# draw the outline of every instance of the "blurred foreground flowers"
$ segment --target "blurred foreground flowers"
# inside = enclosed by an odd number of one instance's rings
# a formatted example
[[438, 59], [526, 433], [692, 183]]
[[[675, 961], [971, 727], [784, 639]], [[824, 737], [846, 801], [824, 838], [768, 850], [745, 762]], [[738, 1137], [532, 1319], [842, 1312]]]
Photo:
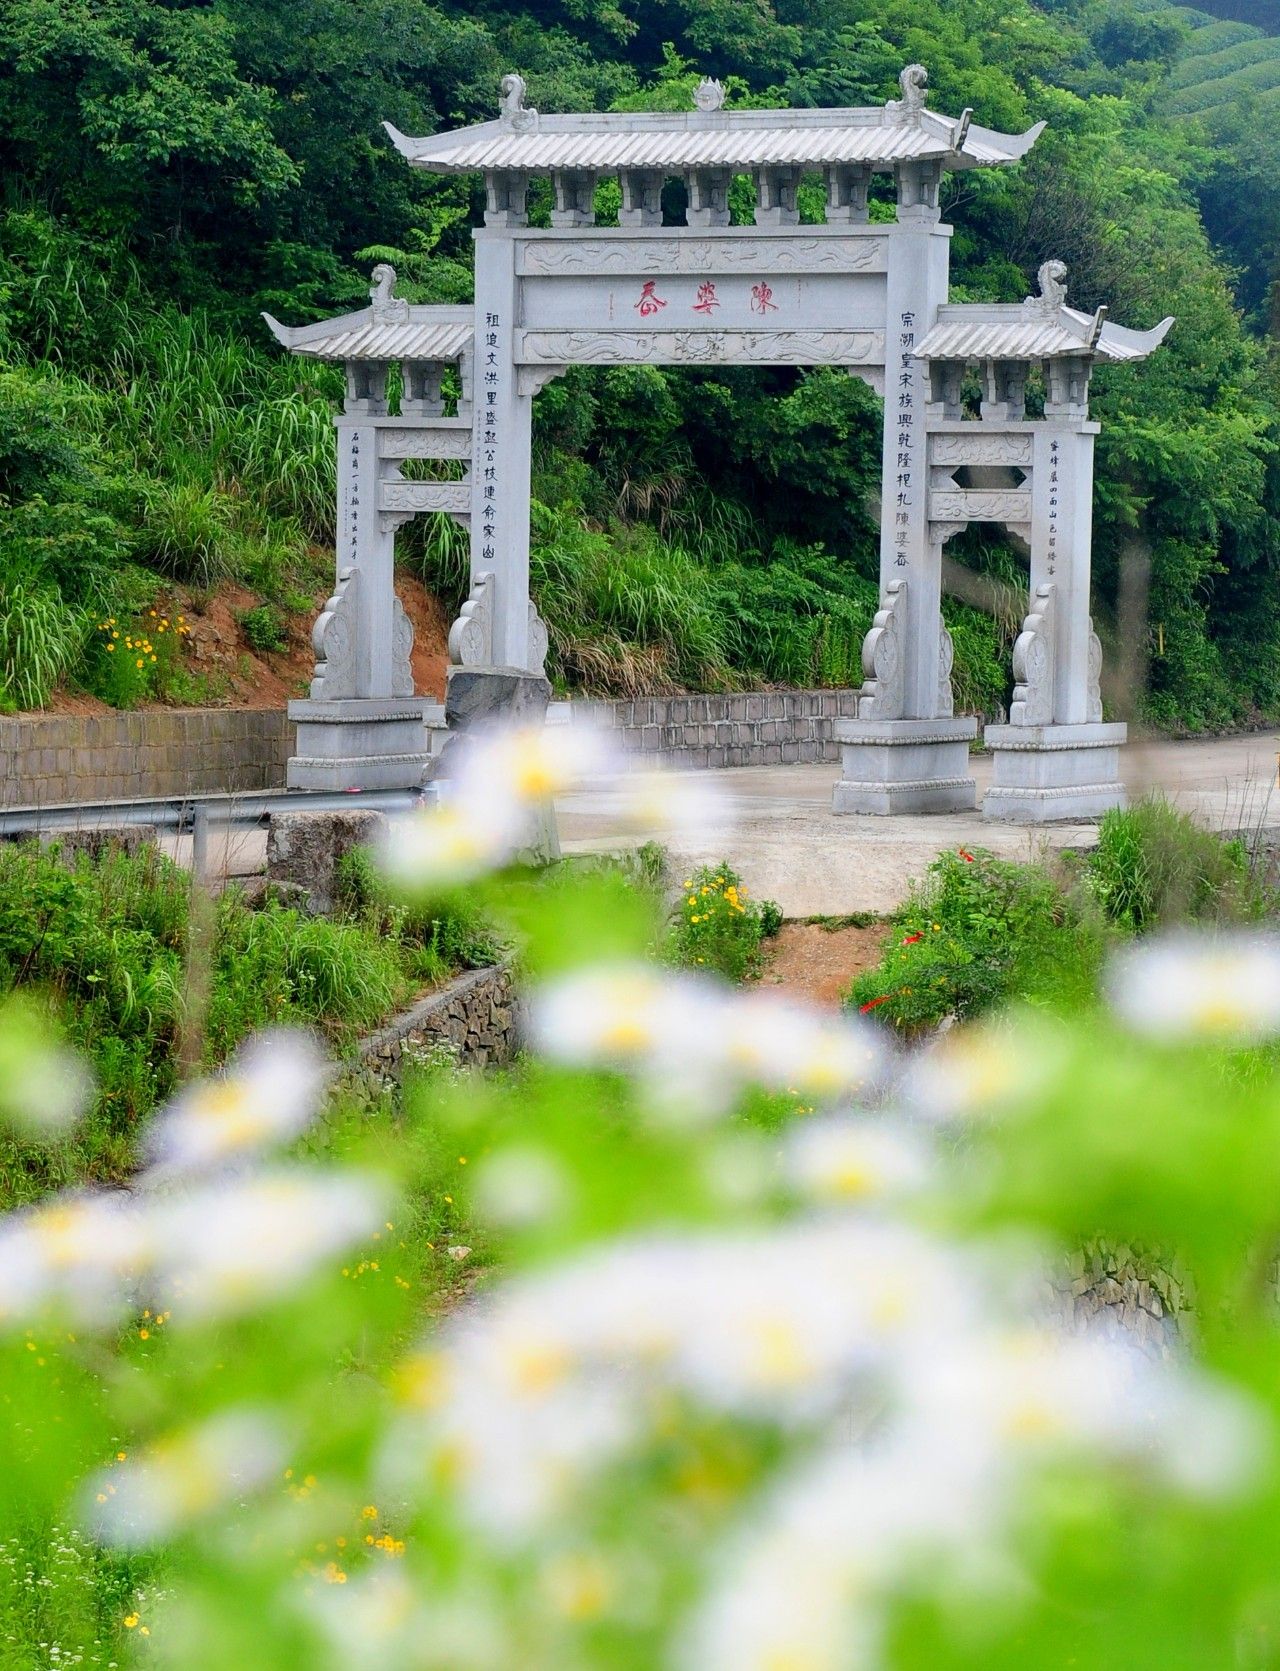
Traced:
[[[1274, 1431], [1280, 1388], [1274, 1295], [1280, 962], [1270, 941], [1150, 943], [1114, 965], [1111, 1004], [1077, 1018], [1008, 1016], [902, 1056], [873, 1024], [661, 968], [645, 958], [661, 927], [657, 906], [616, 871], [504, 876], [550, 799], [611, 768], [600, 740], [571, 728], [480, 741], [444, 804], [394, 832], [383, 859], [389, 874], [420, 894], [472, 875], [518, 944], [531, 1058], [498, 1079], [443, 1074], [408, 1087], [393, 1106], [335, 1087], [311, 1040], [265, 1034], [215, 1078], [186, 1087], [151, 1126], [147, 1167], [124, 1192], [84, 1185], [0, 1221], [0, 1403], [9, 1465], [0, 1481], [4, 1539], [73, 1521], [99, 1543], [102, 1655], [197, 1668], [369, 1666], [447, 1671], [671, 1666], [694, 1671], [843, 1671], [843, 1667], [1270, 1666], [1280, 1613], [1270, 1555], [1280, 1524]], [[1153, 1356], [1124, 1334], [1078, 1332], [1065, 1256], [1102, 1234], [1186, 1264], [1199, 1306], [1178, 1354]], [[8, 1120], [38, 1124], [44, 1046], [6, 1045]], [[426, 1277], [474, 1241], [497, 1269], [482, 1285]], [[61, 1070], [44, 1083], [55, 1129], [77, 1074]]]

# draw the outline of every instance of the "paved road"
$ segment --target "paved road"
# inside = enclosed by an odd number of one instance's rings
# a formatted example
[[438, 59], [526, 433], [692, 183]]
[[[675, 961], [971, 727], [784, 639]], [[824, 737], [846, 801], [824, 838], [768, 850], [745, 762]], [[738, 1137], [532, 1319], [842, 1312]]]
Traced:
[[[1010, 858], [1030, 858], [1047, 849], [1087, 846], [1096, 838], [1094, 825], [1054, 825], [1036, 831], [984, 822], [978, 814], [938, 816], [834, 817], [829, 806], [837, 765], [737, 768], [692, 775], [713, 780], [725, 793], [727, 818], [696, 845], [669, 843], [678, 866], [729, 859], [758, 897], [775, 898], [789, 917], [892, 910], [932, 859], [945, 848], [982, 846]], [[1197, 815], [1209, 828], [1235, 831], [1280, 822], [1280, 793], [1275, 786], [1280, 735], [1267, 734], [1205, 742], [1166, 742], [1129, 748], [1122, 757], [1131, 795], [1154, 787]], [[623, 834], [600, 796], [567, 797], [558, 808], [562, 847], [569, 853], [616, 850], [640, 843], [644, 834]], [[266, 837], [259, 831], [233, 832], [225, 842], [211, 831], [210, 858], [214, 874], [245, 875], [262, 870]], [[980, 799], [990, 775], [990, 758], [979, 755], [972, 761]], [[190, 837], [164, 843], [182, 862], [189, 863]]]
[[[1096, 838], [1094, 825], [1054, 825], [1035, 830], [984, 822], [979, 815], [833, 816], [830, 792], [840, 770], [833, 765], [726, 769], [713, 774], [726, 793], [729, 818], [695, 845], [670, 844], [678, 866], [729, 859], [755, 894], [777, 900], [788, 917], [892, 909], [933, 858], [949, 847], [979, 845], [1010, 858], [1029, 858], [1047, 849], [1087, 846]], [[1276, 785], [1280, 734], [1131, 746], [1121, 758], [1131, 796], [1156, 788], [1199, 817], [1210, 828], [1236, 831], [1280, 821], [1280, 794]], [[560, 807], [561, 842], [566, 852], [614, 851], [644, 838], [624, 835], [592, 795], [569, 797]], [[979, 755], [972, 761], [980, 800], [990, 776], [990, 758]]]

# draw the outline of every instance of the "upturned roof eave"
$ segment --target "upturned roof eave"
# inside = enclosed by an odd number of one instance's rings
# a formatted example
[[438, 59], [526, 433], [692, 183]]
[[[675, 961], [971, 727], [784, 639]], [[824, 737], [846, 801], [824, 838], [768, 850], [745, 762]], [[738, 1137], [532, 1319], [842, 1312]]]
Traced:
[[[407, 136], [389, 122], [382, 124], [396, 148], [412, 166], [439, 173], [504, 172], [551, 172], [558, 166], [591, 168], [591, 139], [597, 135], [605, 152], [596, 163], [602, 172], [627, 168], [626, 141], [633, 140], [637, 161], [629, 166], [674, 169], [717, 166], [746, 172], [756, 167], [787, 166], [777, 154], [780, 135], [802, 134], [795, 162], [813, 168], [860, 160], [844, 154], [848, 148], [833, 145], [831, 156], [822, 156], [820, 138], [824, 131], [847, 138], [856, 130], [867, 133], [867, 164], [885, 170], [898, 161], [938, 160], [951, 169], [1006, 165], [1021, 160], [1045, 128], [1040, 122], [1019, 135], [1010, 135], [926, 110], [917, 122], [889, 122], [879, 107], [851, 107], [810, 110], [650, 113], [642, 117], [621, 113], [591, 113], [586, 116], [545, 116], [523, 129], [498, 119], [437, 135]], [[680, 140], [724, 139], [715, 161], [656, 155], [665, 136], [675, 151]], [[575, 142], [575, 161], [556, 162], [554, 141]], [[892, 135], [901, 133], [903, 144], [895, 150]], [[726, 142], [741, 138], [741, 151]], [[751, 138], [762, 142], [753, 156]], [[512, 158], [502, 159], [505, 141]]]

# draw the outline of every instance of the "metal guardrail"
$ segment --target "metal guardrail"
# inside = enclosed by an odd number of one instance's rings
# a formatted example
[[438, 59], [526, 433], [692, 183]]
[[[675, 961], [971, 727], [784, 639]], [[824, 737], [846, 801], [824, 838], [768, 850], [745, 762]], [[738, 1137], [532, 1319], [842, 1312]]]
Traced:
[[364, 810], [393, 812], [410, 810], [431, 798], [430, 788], [349, 791], [280, 790], [134, 800], [51, 804], [0, 809], [0, 840], [65, 829], [87, 829], [121, 824], [152, 825], [168, 834], [194, 833], [211, 825], [250, 828], [263, 826], [275, 812]]

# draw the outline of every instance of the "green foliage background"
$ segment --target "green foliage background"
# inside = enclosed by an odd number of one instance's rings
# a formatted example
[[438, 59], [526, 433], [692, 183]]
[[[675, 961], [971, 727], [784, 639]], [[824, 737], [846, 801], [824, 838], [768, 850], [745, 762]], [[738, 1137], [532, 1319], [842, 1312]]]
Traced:
[[[1280, 484], [1272, 295], [1280, 260], [1280, 146], [1269, 117], [1280, 88], [1280, 41], [1252, 25], [1149, 0], [529, 0], [529, 4], [330, 0], [0, 0], [0, 661], [6, 707], [36, 706], [80, 665], [95, 611], [135, 607], [168, 581], [205, 587], [232, 574], [287, 610], [323, 587], [331, 525], [331, 371], [294, 363], [268, 343], [258, 310], [297, 322], [361, 300], [371, 260], [393, 258], [414, 300], [466, 300], [479, 183], [416, 175], [390, 149], [380, 121], [417, 133], [489, 118], [501, 72], [519, 67], [540, 109], [684, 108], [701, 73], [725, 78], [733, 103], [814, 105], [883, 101], [905, 61], [927, 64], [933, 104], [1015, 132], [1043, 117], [1050, 128], [1021, 169], [955, 177], [947, 185], [956, 298], [1019, 299], [1048, 255], [1068, 261], [1073, 301], [1138, 327], [1177, 314], [1168, 346], [1146, 366], [1098, 373], [1094, 411], [1102, 421], [1095, 528], [1096, 615], [1107, 646], [1150, 661], [1147, 715], [1168, 728], [1203, 729], [1280, 715]], [[875, 604], [875, 531], [868, 499], [879, 477], [878, 403], [861, 383], [830, 371], [682, 372], [640, 368], [574, 373], [538, 397], [534, 576], [560, 682], [606, 691], [857, 680], [859, 643]], [[1010, 622], [949, 601], [964, 705], [992, 714], [1006, 698]], [[448, 602], [459, 596], [465, 563], [456, 528], [415, 524], [404, 550]], [[954, 554], [967, 567], [1017, 580], [1021, 561], [988, 531], [973, 530]], [[1148, 634], [1116, 628], [1122, 592], [1147, 612]]]

